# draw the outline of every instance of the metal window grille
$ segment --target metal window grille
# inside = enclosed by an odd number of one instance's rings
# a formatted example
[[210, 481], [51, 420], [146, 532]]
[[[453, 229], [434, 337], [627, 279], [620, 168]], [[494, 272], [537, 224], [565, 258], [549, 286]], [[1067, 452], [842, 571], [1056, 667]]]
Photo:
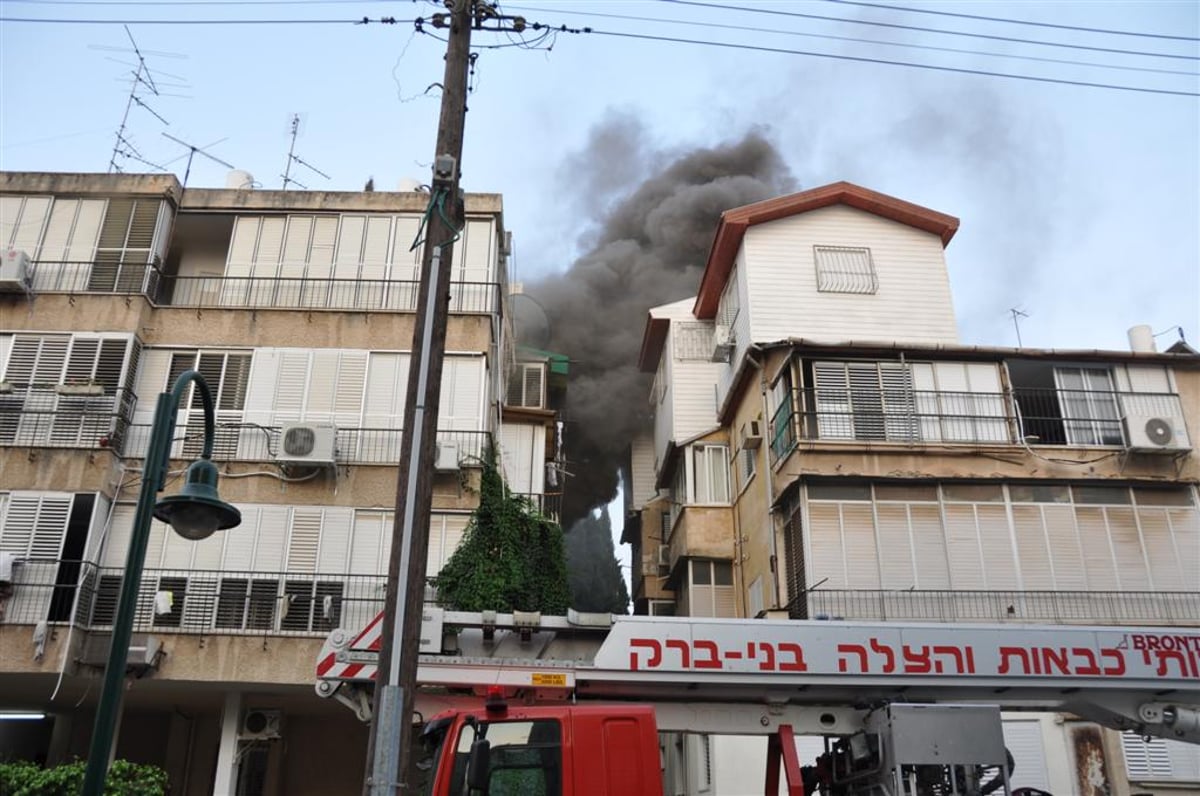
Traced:
[[825, 246], [814, 246], [814, 258], [816, 266], [818, 290], [822, 292], [873, 294], [877, 292], [878, 284], [869, 248]]

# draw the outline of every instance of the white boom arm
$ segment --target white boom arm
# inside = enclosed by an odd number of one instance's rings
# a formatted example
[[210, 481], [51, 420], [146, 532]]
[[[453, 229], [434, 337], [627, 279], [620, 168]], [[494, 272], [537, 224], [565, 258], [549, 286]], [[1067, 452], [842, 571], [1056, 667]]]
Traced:
[[[840, 732], [846, 710], [894, 702], [987, 702], [1011, 709], [1067, 711], [1114, 728], [1200, 744], [1200, 629], [806, 621], [615, 617], [571, 613], [568, 617], [542, 617], [537, 614], [450, 613], [430, 607], [423, 623], [418, 679], [423, 686], [470, 690], [496, 685], [530, 699], [630, 700], [692, 706], [672, 713], [695, 717], [697, 705], [747, 704], [793, 714], [798, 706], [813, 716], [815, 706], [831, 712], [808, 731]], [[366, 719], [362, 689], [374, 680], [381, 620], [379, 616], [356, 635], [333, 631], [317, 661], [318, 694], [343, 698]]]

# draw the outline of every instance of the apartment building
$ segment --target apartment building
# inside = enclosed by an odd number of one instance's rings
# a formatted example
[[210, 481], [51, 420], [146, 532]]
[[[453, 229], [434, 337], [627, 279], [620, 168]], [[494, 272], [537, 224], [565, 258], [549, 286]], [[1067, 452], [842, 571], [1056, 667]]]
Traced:
[[[1051, 350], [964, 345], [959, 341], [944, 253], [959, 225], [953, 217], [850, 184], [838, 183], [724, 212], [695, 298], [650, 310], [639, 365], [655, 377], [650, 401], [656, 412], [654, 432], [632, 446], [632, 512], [625, 537], [634, 547], [634, 600], [637, 613], [839, 620], [1200, 626], [1200, 456], [1200, 355], [1184, 343], [1158, 353], [1147, 328], [1131, 330], [1129, 351]], [[1018, 761], [1014, 783], [1058, 793], [1089, 793], [1075, 743], [1098, 729], [1061, 715], [1009, 716], [1005, 734]], [[1200, 792], [1200, 749], [1103, 732], [1103, 758], [1091, 774], [1111, 793]], [[734, 745], [702, 741], [678, 792], [697, 793], [726, 776], [741, 776]]]
[[[137, 676], [126, 693], [117, 755], [166, 767], [176, 794], [322, 794], [354, 791], [361, 786], [367, 731], [343, 706], [313, 696], [315, 654], [331, 628], [360, 626], [382, 608], [418, 282], [421, 226], [430, 197], [418, 191], [349, 193], [191, 188], [166, 175], [5, 173], [0, 185], [0, 473], [0, 706], [45, 713], [43, 721], [0, 722], [0, 747], [53, 761], [85, 755], [130, 535], [156, 397], [188, 368], [203, 373], [214, 394], [221, 497], [241, 509], [242, 525], [199, 542], [186, 541], [156, 521], [149, 542], [129, 667]], [[564, 388], [565, 362], [546, 352], [518, 351], [509, 332], [505, 233], [500, 195], [467, 194], [465, 224], [455, 245], [427, 569], [434, 576], [458, 544], [477, 501], [480, 457], [498, 444], [509, 485], [554, 513], [557, 482], [547, 491], [547, 464], [556, 458], [561, 431], [550, 402]], [[173, 477], [200, 453], [204, 423], [199, 396], [189, 391], [181, 404], [171, 455]]]

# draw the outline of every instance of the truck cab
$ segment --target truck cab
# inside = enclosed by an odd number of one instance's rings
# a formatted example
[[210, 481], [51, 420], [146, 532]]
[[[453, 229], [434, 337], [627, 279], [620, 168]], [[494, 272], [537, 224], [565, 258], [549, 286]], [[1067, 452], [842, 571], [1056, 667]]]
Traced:
[[466, 796], [472, 792], [500, 796], [663, 796], [657, 728], [652, 707], [637, 705], [576, 705], [510, 706], [499, 696], [489, 696], [479, 711], [451, 710], [430, 718], [415, 741], [421, 747], [410, 757], [415, 767], [409, 776], [421, 785], [421, 796]]

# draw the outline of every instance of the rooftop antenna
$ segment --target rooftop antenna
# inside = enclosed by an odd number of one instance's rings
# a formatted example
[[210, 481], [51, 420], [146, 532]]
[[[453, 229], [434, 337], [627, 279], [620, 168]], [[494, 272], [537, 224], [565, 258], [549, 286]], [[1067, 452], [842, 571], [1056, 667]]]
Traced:
[[1019, 318], [1026, 318], [1030, 317], [1028, 313], [1022, 311], [1016, 308], [1010, 308], [1011, 315], [1016, 333], [1018, 348], [1023, 347], [1019, 325]]
[[290, 122], [290, 145], [284, 173], [282, 177], [283, 181], [282, 190], [287, 191], [289, 184], [294, 184], [303, 189], [307, 190], [307, 186], [301, 183], [290, 176], [293, 162], [310, 170], [328, 180], [331, 177], [294, 154], [295, 143], [300, 131], [302, 123], [300, 114], [293, 113]]
[[198, 153], [211, 160], [231, 170], [236, 167], [207, 152], [206, 149], [222, 142], [227, 139], [221, 139], [204, 147], [192, 144], [167, 133], [163, 131], [162, 135], [180, 145], [188, 148], [187, 163], [182, 188], [186, 189], [194, 155]]
[[149, 113], [166, 126], [167, 120], [150, 106], [143, 98], [147, 94], [156, 97], [163, 96], [155, 77], [146, 61], [146, 54], [138, 46], [128, 26], [123, 26], [137, 60], [136, 64], [128, 64], [134, 67], [127, 103], [119, 126], [108, 166], [109, 173], [123, 171], [121, 159], [131, 159], [136, 160], [161, 171], [167, 169], [146, 159], [129, 138], [127, 134], [130, 113], [135, 105]]

